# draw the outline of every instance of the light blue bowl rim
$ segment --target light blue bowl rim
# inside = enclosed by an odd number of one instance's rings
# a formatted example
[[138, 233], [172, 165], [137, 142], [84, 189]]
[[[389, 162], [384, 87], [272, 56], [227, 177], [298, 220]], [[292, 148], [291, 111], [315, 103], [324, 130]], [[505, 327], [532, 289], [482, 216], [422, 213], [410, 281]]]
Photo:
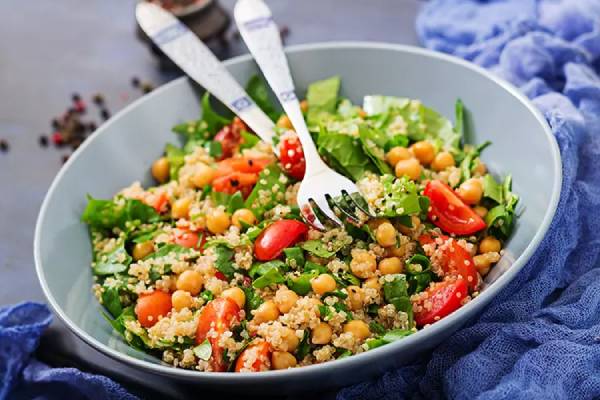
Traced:
[[[546, 234], [555, 213], [559, 200], [562, 182], [562, 165], [559, 147], [546, 120], [537, 108], [516, 87], [479, 66], [459, 58], [450, 55], [412, 46], [386, 43], [355, 41], [334, 41], [320, 43], [304, 44], [287, 47], [286, 52], [290, 53], [333, 48], [346, 48], [390, 50], [421, 55], [456, 64], [486, 77], [504, 89], [522, 103], [536, 118], [543, 128], [551, 148], [551, 154], [555, 178], [553, 184], [551, 199], [542, 222], [530, 243], [507, 271], [477, 297], [447, 317], [424, 329], [399, 341], [359, 354], [338, 360], [293, 369], [252, 373], [203, 372], [175, 368], [165, 365], [150, 363], [119, 352], [103, 344], [77, 326], [62, 310], [53, 296], [47, 284], [43, 269], [40, 251], [41, 233], [41, 222], [44, 218], [48, 203], [64, 173], [81, 154], [90, 145], [121, 116], [153, 96], [159, 96], [172, 85], [177, 85], [188, 77], [182, 77], [168, 83], [126, 107], [103, 125], [73, 154], [54, 179], [47, 193], [38, 215], [34, 237], [34, 258], [38, 277], [42, 288], [51, 306], [64, 323], [79, 337], [94, 348], [117, 360], [163, 375], [177, 376], [188, 379], [196, 377], [218, 376], [220, 381], [227, 380], [232, 383], [258, 383], [291, 377], [299, 378], [303, 375], [313, 374], [333, 368], [369, 362], [374, 362], [392, 349], [408, 348], [416, 345], [427, 336], [442, 334], [451, 324], [453, 320], [465, 316], [481, 302], [487, 303], [514, 278], [533, 254]], [[224, 62], [225, 66], [251, 60], [252, 56], [248, 54], [232, 58]]]

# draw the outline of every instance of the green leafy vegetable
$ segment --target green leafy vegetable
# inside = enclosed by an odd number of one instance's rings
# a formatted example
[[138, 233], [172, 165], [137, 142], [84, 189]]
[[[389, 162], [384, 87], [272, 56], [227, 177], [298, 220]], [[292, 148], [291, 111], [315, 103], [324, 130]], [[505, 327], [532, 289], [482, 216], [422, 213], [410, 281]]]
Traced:
[[412, 295], [412, 294], [420, 292], [427, 288], [434, 277], [434, 275], [430, 268], [431, 262], [425, 255], [419, 254], [415, 254], [406, 261], [406, 268], [408, 288], [408, 294]]
[[193, 348], [193, 352], [195, 356], [202, 360], [207, 361], [209, 360], [212, 354], [212, 347], [208, 339], [205, 339], [204, 342]]
[[246, 86], [246, 91], [251, 98], [258, 106], [260, 108], [274, 121], [278, 120], [279, 113], [273, 103], [269, 95], [269, 91], [267, 86], [263, 79], [262, 79], [257, 75], [253, 75], [249, 80]]
[[170, 254], [175, 254], [177, 255], [182, 254], [186, 254], [191, 253], [191, 249], [175, 244], [165, 244], [160, 247], [154, 252], [146, 256], [144, 260], [161, 258], [166, 256]]
[[214, 158], [220, 158], [223, 153], [222, 146], [221, 142], [215, 141], [208, 141], [205, 146], [210, 156]]
[[251, 148], [253, 147], [260, 142], [260, 138], [257, 136], [244, 130], [241, 131], [242, 142], [240, 145], [240, 150]]
[[120, 299], [119, 291], [118, 287], [113, 286], [109, 287], [105, 286], [101, 296], [102, 300], [102, 303], [110, 313], [115, 318], [119, 316], [122, 312], [122, 305]]
[[170, 180], [177, 180], [179, 171], [184, 164], [184, 158], [185, 154], [184, 150], [172, 144], [168, 143], [165, 148], [165, 153], [166, 157], [169, 162], [169, 172]]
[[247, 315], [251, 315], [250, 312], [255, 309], [259, 307], [263, 302], [261, 296], [251, 287], [242, 287], [245, 294], [246, 299], [245, 306], [245, 310]]
[[464, 138], [465, 129], [464, 128], [464, 105], [461, 99], [457, 99], [455, 105], [455, 130], [458, 135], [462, 138]]
[[268, 270], [265, 274], [254, 280], [252, 285], [256, 288], [264, 288], [270, 285], [280, 283], [284, 283], [285, 279], [278, 268], [273, 268]]
[[510, 175], [506, 177], [502, 186], [503, 196], [503, 203], [496, 206], [489, 210], [485, 217], [485, 221], [488, 227], [488, 231], [493, 235], [500, 238], [505, 239], [509, 237], [512, 231], [514, 223], [514, 216], [519, 198], [512, 191], [512, 178]]
[[484, 196], [493, 200], [498, 204], [502, 204], [504, 200], [504, 190], [502, 186], [497, 182], [491, 174], [486, 174], [483, 178], [483, 186]]
[[159, 221], [161, 216], [151, 207], [138, 200], [130, 199], [120, 199], [118, 203], [111, 200], [105, 200], [95, 199], [88, 196], [88, 203], [82, 215], [82, 221], [88, 224], [91, 228], [101, 230], [111, 230], [116, 227], [125, 230], [125, 226], [128, 221], [138, 220], [142, 223], [150, 223]]
[[420, 214], [421, 210], [420, 195], [418, 194], [417, 185], [406, 177], [396, 178], [391, 175], [385, 175], [380, 178], [384, 190], [383, 195], [384, 200], [382, 209], [377, 213], [382, 216], [395, 217]]
[[383, 284], [384, 298], [387, 302], [394, 305], [397, 311], [401, 311], [407, 313], [409, 317], [409, 321], [412, 321], [412, 305], [408, 293], [408, 284], [404, 275], [396, 275], [392, 281], [387, 281]]
[[121, 242], [115, 249], [104, 257], [101, 257], [100, 261], [92, 268], [95, 275], [111, 275], [125, 271], [132, 261], [132, 257], [127, 252], [125, 248], [125, 243]]
[[302, 243], [301, 247], [308, 252], [318, 257], [325, 258], [329, 258], [336, 254], [344, 245], [344, 243], [340, 241], [334, 241], [330, 243], [326, 243], [320, 240], [309, 240]]
[[359, 126], [359, 138], [361, 142], [363, 150], [377, 168], [381, 174], [391, 174], [393, 171], [385, 159], [385, 147], [389, 140], [387, 136], [384, 132], [367, 127], [364, 123]]
[[214, 294], [209, 290], [205, 290], [200, 293], [200, 298], [201, 298], [207, 303], [212, 300], [214, 299]]
[[228, 201], [227, 208], [227, 212], [231, 214], [233, 214], [235, 211], [244, 207], [244, 200], [242, 195], [240, 191], [238, 191], [230, 197]]
[[220, 115], [215, 112], [210, 102], [210, 95], [207, 91], [203, 96], [201, 101], [202, 115], [202, 120], [206, 123], [207, 131], [213, 135], [217, 133], [222, 127], [231, 123], [231, 120]]
[[306, 331], [305, 329], [303, 337], [298, 346], [296, 350], [296, 354], [295, 355], [298, 360], [302, 360], [309, 354], [311, 349], [310, 342], [310, 335], [307, 329]]
[[377, 335], [383, 335], [385, 332], [386, 331], [384, 326], [377, 322], [373, 321], [369, 323], [369, 328], [371, 332]]
[[326, 273], [330, 273], [326, 266], [321, 265], [311, 261], [306, 261], [304, 268], [304, 272], [316, 271], [320, 274]]
[[338, 99], [338, 94], [340, 86], [340, 78], [335, 76], [328, 79], [317, 81], [309, 85], [307, 92], [306, 99], [308, 104], [307, 119], [308, 125], [318, 125], [324, 117], [335, 112]]
[[284, 253], [286, 258], [286, 264], [291, 267], [295, 269], [296, 268], [302, 268], [305, 263], [305, 259], [304, 254], [302, 248], [296, 247], [292, 247], [284, 249]]
[[[264, 169], [259, 175], [258, 181], [250, 194], [244, 203], [244, 207], [252, 210], [258, 220], [262, 220], [264, 213], [274, 207], [281, 202], [278, 198], [278, 195], [281, 195], [283, 191], [284, 185], [283, 180], [287, 183], [287, 179], [276, 162], [274, 163]], [[269, 193], [266, 201], [260, 195], [260, 193], [265, 191]]]
[[233, 250], [223, 245], [217, 245], [215, 248], [215, 252], [216, 256], [215, 265], [216, 269], [225, 275], [230, 280], [233, 276], [235, 270], [232, 259], [234, 254]]
[[318, 135], [317, 143], [318, 151], [326, 160], [335, 165], [337, 170], [355, 181], [360, 179], [367, 171], [375, 173], [379, 171], [366, 154], [359, 139], [353, 137], [345, 134], [328, 132], [322, 129]]
[[290, 289], [299, 295], [303, 296], [309, 293], [311, 289], [311, 285], [310, 280], [315, 277], [319, 275], [318, 271], [314, 270], [302, 273], [299, 277], [295, 278], [288, 278], [286, 284]]

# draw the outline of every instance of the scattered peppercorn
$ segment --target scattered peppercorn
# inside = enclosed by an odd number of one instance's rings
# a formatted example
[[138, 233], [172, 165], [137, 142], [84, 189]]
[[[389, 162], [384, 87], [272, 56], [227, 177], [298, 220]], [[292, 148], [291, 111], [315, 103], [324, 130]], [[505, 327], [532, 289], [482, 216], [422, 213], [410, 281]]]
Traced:
[[151, 92], [154, 88], [154, 87], [151, 83], [147, 82], [144, 82], [141, 87], [143, 92], [146, 94]]
[[60, 124], [58, 119], [57, 118], [53, 118], [55, 119], [52, 119], [51, 124], [53, 129], [55, 130], [59, 129]]
[[63, 164], [67, 162], [69, 158], [69, 156], [70, 155], [66, 154], [62, 156], [62, 162]]
[[110, 117], [110, 113], [107, 109], [103, 108], [101, 111], [101, 116], [103, 119], [104, 120], [108, 120]]
[[92, 122], [91, 122], [87, 124], [89, 125], [88, 126], [87, 128], [90, 133], [95, 131], [97, 128], [97, 127], [96, 123]]
[[75, 94], [72, 94], [72, 101], [75, 103], [80, 101], [81, 100], [81, 96], [77, 93], [73, 93]]
[[0, 139], [0, 151], [4, 152], [8, 152], [9, 150], [9, 146], [8, 142], [4, 139]]
[[139, 88], [141, 83], [139, 78], [137, 77], [133, 77], [131, 81], [133, 87], [135, 88]]
[[40, 135], [39, 140], [39, 142], [40, 146], [45, 147], [49, 146], [48, 145], [48, 137], [45, 135]]

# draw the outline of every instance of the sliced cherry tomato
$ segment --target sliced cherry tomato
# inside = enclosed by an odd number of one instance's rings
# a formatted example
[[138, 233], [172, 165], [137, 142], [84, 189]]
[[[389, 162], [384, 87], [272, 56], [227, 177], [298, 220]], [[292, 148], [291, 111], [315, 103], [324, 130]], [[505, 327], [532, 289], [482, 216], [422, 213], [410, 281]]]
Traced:
[[241, 353], [236, 362], [235, 368], [235, 372], [241, 372], [249, 358], [255, 359], [255, 360], [250, 367], [246, 367], [243, 372], [258, 372], [268, 370], [270, 367], [270, 362], [271, 346], [266, 342], [262, 341], [260, 342], [251, 344]]
[[214, 179], [212, 185], [214, 191], [232, 194], [240, 190], [245, 198], [250, 193], [254, 185], [258, 180], [258, 174], [253, 173], [235, 172], [231, 172], [230, 174]]
[[171, 299], [171, 295], [160, 290], [156, 290], [149, 294], [142, 294], [138, 299], [135, 308], [135, 313], [141, 325], [146, 328], [150, 328], [157, 323], [160, 317], [166, 317], [172, 308]]
[[222, 128], [215, 136], [213, 140], [220, 143], [222, 152], [220, 157], [216, 159], [221, 160], [228, 158], [232, 156], [239, 145], [240, 144], [241, 136], [239, 131], [232, 129], [232, 125], [227, 125]]
[[284, 171], [290, 176], [298, 180], [302, 180], [304, 176], [306, 165], [304, 156], [302, 146], [298, 137], [295, 133], [290, 131], [283, 136], [279, 145], [280, 161]]
[[[206, 236], [202, 233], [198, 234], [198, 233], [187, 230], [181, 230], [174, 235], [174, 240], [175, 244], [188, 248], [193, 248], [198, 250], [202, 249], [206, 240]], [[200, 239], [200, 234], [202, 236]]]
[[[239, 307], [231, 298], [220, 297], [209, 302], [202, 310], [199, 317], [195, 340], [197, 344], [202, 343], [207, 337], [211, 345], [212, 351], [210, 363], [214, 371], [226, 371], [226, 364], [223, 358], [223, 348], [218, 345], [220, 339], [223, 333], [231, 329], [231, 327], [239, 322]], [[211, 330], [215, 334], [208, 335]]]
[[459, 279], [449, 278], [441, 282], [434, 283], [422, 293], [417, 300], [413, 301], [414, 317], [416, 324], [420, 326], [431, 324], [455, 311], [462, 305], [462, 301], [467, 297], [468, 293], [467, 284], [464, 279], [458, 278]]
[[[480, 283], [480, 275], [475, 267], [473, 258], [467, 250], [458, 244], [456, 240], [452, 239], [445, 235], [441, 235], [436, 237], [441, 239], [444, 242], [439, 246], [441, 250], [441, 257], [440, 262], [445, 276], [457, 276], [462, 278], [466, 281], [470, 291], [476, 290]], [[421, 245], [432, 244], [438, 245], [435, 238], [429, 235], [421, 235], [418, 239]]]
[[158, 193], [160, 194], [152, 193], [149, 194], [145, 197], [144, 201], [146, 204], [154, 208], [158, 212], [160, 213], [166, 210], [166, 206], [168, 203], [168, 198], [165, 192]]
[[256, 239], [254, 245], [254, 252], [257, 259], [261, 261], [267, 261], [272, 260], [280, 256], [284, 249], [291, 246], [305, 238], [308, 232], [308, 227], [302, 222], [295, 220], [289, 220], [283, 219], [275, 222], [267, 227]]
[[428, 182], [423, 193], [430, 199], [430, 210], [427, 217], [437, 226], [446, 232], [461, 235], [468, 235], [484, 229], [486, 225], [482, 218], [460, 199], [448, 185], [438, 180], [433, 180]]

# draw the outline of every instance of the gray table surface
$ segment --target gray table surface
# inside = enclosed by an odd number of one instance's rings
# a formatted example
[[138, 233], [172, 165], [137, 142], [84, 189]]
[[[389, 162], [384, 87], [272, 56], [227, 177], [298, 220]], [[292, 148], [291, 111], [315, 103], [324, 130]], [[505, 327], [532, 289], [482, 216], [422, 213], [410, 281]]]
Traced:
[[[50, 183], [61, 166], [61, 157], [69, 150], [43, 149], [38, 144], [39, 134], [51, 134], [49, 120], [64, 111], [73, 92], [81, 93], [86, 99], [96, 92], [103, 92], [113, 113], [141, 94], [129, 85], [133, 75], [160, 84], [174, 78], [176, 74], [161, 72], [154, 57], [135, 36], [134, 9], [135, 0], [39, 0], [35, 1], [3, 0], [0, 4], [0, 15], [4, 16], [0, 25], [0, 138], [8, 141], [11, 150], [0, 155], [0, 306], [28, 300], [45, 301], [35, 273], [32, 249], [34, 227], [39, 208]], [[416, 0], [270, 0], [276, 21], [290, 29], [286, 44], [339, 40], [358, 40], [418, 44], [413, 21], [421, 3]], [[197, 395], [198, 391], [160, 377], [147, 375], [110, 359], [87, 345], [69, 332], [63, 323], [56, 319], [43, 337], [39, 351], [39, 357], [55, 366], [75, 366], [85, 370], [109, 375], [142, 397], [181, 398]], [[240, 40], [232, 40], [228, 49], [219, 54], [226, 58], [247, 52]], [[230, 11], [235, 0], [220, 0], [223, 6]], [[95, 107], [90, 107], [90, 115], [99, 120]]]

